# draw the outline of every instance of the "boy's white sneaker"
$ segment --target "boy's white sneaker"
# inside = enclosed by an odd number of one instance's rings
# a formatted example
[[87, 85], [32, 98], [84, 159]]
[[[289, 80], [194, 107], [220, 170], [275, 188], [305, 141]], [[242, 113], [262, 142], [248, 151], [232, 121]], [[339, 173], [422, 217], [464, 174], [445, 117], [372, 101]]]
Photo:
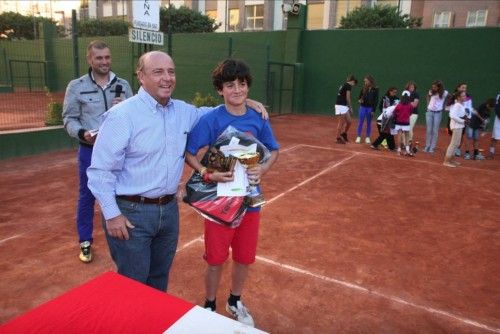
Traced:
[[371, 144], [371, 142], [370, 137], [366, 137], [365, 139], [365, 143], [367, 144]]
[[254, 327], [254, 321], [248, 310], [241, 301], [237, 301], [237, 307], [231, 306], [227, 303], [226, 306], [226, 311], [235, 318], [235, 320], [249, 326]]
[[361, 143], [361, 137], [358, 136], [355, 141], [355, 143]]

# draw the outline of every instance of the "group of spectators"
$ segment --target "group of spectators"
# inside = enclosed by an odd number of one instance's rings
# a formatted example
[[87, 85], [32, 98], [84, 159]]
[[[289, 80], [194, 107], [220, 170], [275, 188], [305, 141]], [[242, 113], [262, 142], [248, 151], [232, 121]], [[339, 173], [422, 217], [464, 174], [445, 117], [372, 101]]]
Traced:
[[[496, 98], [490, 98], [475, 109], [471, 97], [467, 92], [467, 83], [459, 83], [452, 94], [448, 92], [441, 81], [433, 81], [426, 95], [426, 136], [423, 152], [433, 154], [436, 149], [443, 114], [448, 113], [447, 128], [452, 138], [445, 157], [444, 166], [455, 167], [459, 165], [455, 158], [462, 156], [462, 149], [464, 159], [484, 160], [495, 156], [496, 141], [500, 139], [500, 110], [499, 106], [500, 94]], [[407, 82], [402, 93], [398, 95], [398, 88], [394, 86], [389, 87], [383, 97], [379, 101], [379, 90], [372, 75], [366, 75], [363, 79], [363, 86], [358, 96], [359, 110], [359, 120], [356, 135], [355, 143], [361, 143], [363, 130], [366, 122], [365, 143], [376, 151], [382, 146], [401, 155], [412, 157], [418, 150], [418, 142], [413, 139], [413, 130], [419, 115], [419, 105], [422, 99], [417, 90], [416, 84], [412, 81]], [[352, 89], [358, 82], [354, 75], [349, 75], [344, 83], [338, 90], [335, 106], [335, 114], [339, 116], [336, 141], [340, 144], [348, 143], [348, 131], [352, 122]], [[496, 115], [488, 157], [483, 155], [479, 146], [479, 140], [494, 110]], [[371, 137], [371, 120], [377, 109], [380, 113], [376, 121], [379, 135], [372, 144]], [[397, 136], [397, 144], [394, 137]]]

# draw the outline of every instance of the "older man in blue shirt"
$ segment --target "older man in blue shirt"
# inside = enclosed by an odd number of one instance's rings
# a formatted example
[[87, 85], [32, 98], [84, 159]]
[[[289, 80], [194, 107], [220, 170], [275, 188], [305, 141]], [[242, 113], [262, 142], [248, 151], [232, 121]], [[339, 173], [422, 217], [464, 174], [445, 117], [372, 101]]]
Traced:
[[[87, 170], [89, 188], [97, 199], [101, 207], [106, 235], [111, 255], [117, 266], [119, 273], [162, 291], [167, 289], [169, 272], [177, 247], [179, 228], [179, 214], [176, 194], [184, 164], [184, 152], [188, 134], [203, 114], [210, 112], [213, 108], [197, 108], [183, 101], [170, 98], [176, 86], [175, 66], [173, 61], [165, 52], [153, 51], [145, 54], [139, 59], [136, 72], [141, 85], [138, 94], [115, 106], [106, 114], [94, 147], [91, 166]], [[259, 110], [263, 109], [261, 104], [250, 101]], [[262, 117], [268, 117], [265, 111]]]

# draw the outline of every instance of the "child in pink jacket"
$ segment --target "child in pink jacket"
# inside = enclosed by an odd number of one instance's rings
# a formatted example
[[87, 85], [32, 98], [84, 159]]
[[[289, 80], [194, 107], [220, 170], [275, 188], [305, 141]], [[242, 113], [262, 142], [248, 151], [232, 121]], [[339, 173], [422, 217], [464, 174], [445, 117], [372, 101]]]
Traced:
[[401, 102], [396, 105], [394, 110], [395, 124], [395, 130], [398, 134], [398, 153], [402, 155], [402, 147], [405, 147], [406, 151], [405, 155], [411, 157], [415, 156], [410, 150], [409, 142], [410, 118], [413, 108], [412, 104], [410, 102], [410, 92], [406, 90], [402, 92]]

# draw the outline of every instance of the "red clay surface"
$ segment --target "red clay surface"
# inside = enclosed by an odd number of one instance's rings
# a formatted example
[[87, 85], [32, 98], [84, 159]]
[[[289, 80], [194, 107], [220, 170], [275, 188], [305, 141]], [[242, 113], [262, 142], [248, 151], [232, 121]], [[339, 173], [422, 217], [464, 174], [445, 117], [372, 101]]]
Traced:
[[[334, 144], [335, 120], [326, 116], [289, 115], [272, 118], [272, 124], [282, 148], [278, 163], [263, 179], [264, 194], [268, 202], [263, 211], [257, 262], [252, 266], [243, 297], [260, 329], [275, 333], [500, 333], [500, 249], [498, 204], [500, 200], [500, 156], [488, 161], [461, 161], [463, 166], [453, 169], [442, 166], [443, 153], [450, 138], [442, 132], [437, 152], [433, 155], [418, 153], [415, 158], [403, 158], [387, 151], [374, 152], [365, 144]], [[7, 321], [114, 267], [109, 255], [96, 205], [94, 260], [90, 265], [79, 262], [74, 219], [77, 190], [76, 154], [73, 150], [0, 161], [0, 282], [0, 324]], [[179, 249], [170, 276], [169, 293], [201, 305], [204, 297], [203, 225], [201, 217], [182, 203]], [[230, 267], [228, 262], [218, 294], [218, 310], [223, 314], [225, 299], [229, 289]], [[415, 136], [422, 143], [425, 137], [420, 127]], [[488, 135], [482, 138], [482, 147], [487, 149]]]
[[62, 103], [64, 98], [64, 92], [58, 92], [47, 95], [47, 93], [42, 91], [38, 91], [36, 92], [26, 92], [4, 93], [0, 93], [0, 131], [41, 127], [45, 126], [45, 116], [47, 111], [47, 107], [50, 102], [58, 102]]

